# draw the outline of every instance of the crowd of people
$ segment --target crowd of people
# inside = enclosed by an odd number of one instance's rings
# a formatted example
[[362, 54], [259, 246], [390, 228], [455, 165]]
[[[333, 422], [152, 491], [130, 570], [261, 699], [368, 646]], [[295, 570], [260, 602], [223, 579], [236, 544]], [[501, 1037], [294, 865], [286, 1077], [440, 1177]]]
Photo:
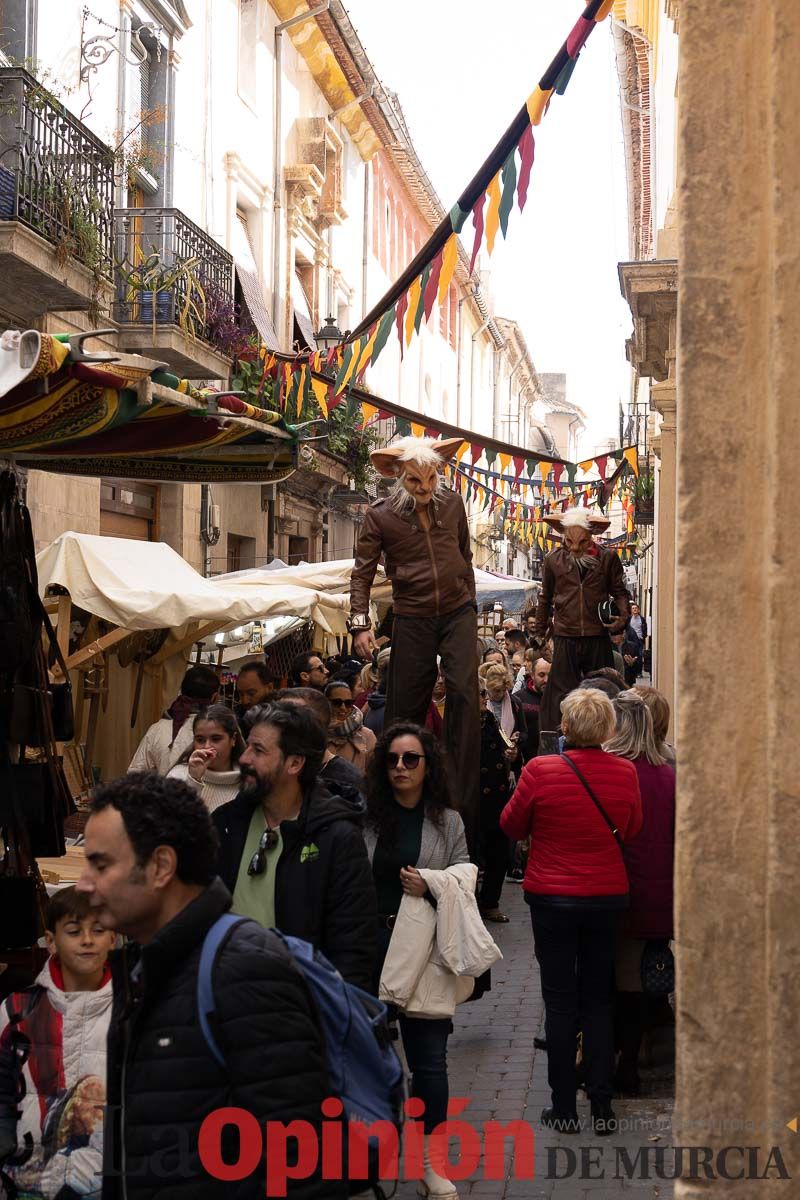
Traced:
[[[197, 1183], [192, 1195], [216, 1195], [198, 1158], [197, 1131], [202, 1116], [233, 1101], [264, 1119], [306, 1120], [320, 1127], [320, 1103], [328, 1094], [325, 1049], [312, 999], [279, 934], [301, 938], [323, 954], [348, 982], [376, 996], [405, 897], [432, 897], [424, 874], [477, 863], [477, 907], [488, 926], [508, 923], [501, 896], [506, 882], [522, 886], [530, 913], [546, 1013], [544, 1036], [552, 1100], [541, 1122], [565, 1133], [580, 1130], [576, 1093], [587, 1091], [595, 1134], [616, 1129], [612, 1098], [640, 1092], [639, 1052], [649, 1013], [640, 978], [647, 943], [672, 937], [675, 752], [667, 742], [669, 708], [659, 691], [640, 683], [647, 629], [635, 606], [619, 636], [621, 667], [593, 669], [561, 702], [560, 753], [542, 753], [539, 718], [552, 667], [553, 641], [534, 640], [535, 614], [506, 620], [476, 655], [480, 702], [480, 787], [477, 813], [460, 813], [442, 733], [449, 697], [440, 670], [424, 725], [402, 721], [385, 726], [386, 682], [395, 649], [384, 643], [367, 663], [309, 652], [295, 658], [285, 687], [261, 659], [239, 667], [236, 705], [223, 703], [217, 673], [203, 664], [188, 668], [173, 704], [145, 734], [126, 775], [96, 788], [85, 830], [86, 866], [78, 885], [55, 892], [46, 918], [49, 959], [30, 990], [12, 994], [0, 1008], [0, 1169], [9, 1193], [35, 1197], [149, 1197], [164, 1188], [164, 1171]], [[442, 1016], [394, 1010], [414, 1096], [423, 1101], [426, 1136], [447, 1117], [447, 1051], [456, 999]], [[249, 919], [231, 931], [214, 965], [215, 1021], [227, 1068], [220, 1073], [196, 1020], [197, 977], [204, 934], [228, 908]], [[347, 1190], [315, 1177], [290, 1184], [290, 1196], [336, 1197]], [[431, 1197], [458, 1197], [456, 1186], [435, 1170], [426, 1149], [424, 1187]]]

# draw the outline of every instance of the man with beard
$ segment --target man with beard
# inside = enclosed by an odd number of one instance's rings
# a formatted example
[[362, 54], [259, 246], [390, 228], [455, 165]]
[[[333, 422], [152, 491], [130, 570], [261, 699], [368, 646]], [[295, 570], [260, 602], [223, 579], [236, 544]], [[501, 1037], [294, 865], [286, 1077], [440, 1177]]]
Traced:
[[234, 911], [311, 943], [336, 966], [346, 980], [368, 990], [371, 986], [377, 924], [374, 884], [361, 829], [363, 806], [358, 799], [330, 793], [318, 778], [326, 747], [325, 732], [309, 710], [297, 705], [277, 703], [259, 712], [249, 732], [247, 748], [238, 761], [243, 782], [237, 797], [211, 814], [221, 842], [217, 871], [232, 894]]
[[407, 437], [370, 455], [378, 473], [395, 481], [387, 497], [369, 506], [361, 531], [350, 586], [351, 614], [348, 627], [353, 636], [353, 651], [363, 659], [369, 658], [375, 647], [369, 614], [370, 591], [381, 555], [391, 584], [394, 616], [386, 702], [385, 729], [398, 719], [425, 726], [440, 661], [447, 697], [444, 719], [443, 743], [449, 759], [453, 794], [457, 799], [469, 833], [477, 814], [480, 771], [480, 714], [476, 656], [477, 634], [477, 606], [469, 527], [462, 497], [446, 487], [440, 472], [462, 444], [462, 440]]
[[[537, 608], [535, 637], [543, 644], [549, 624], [553, 620], [554, 648], [551, 670], [540, 708], [540, 752], [552, 752], [555, 747], [554, 737], [560, 726], [560, 708], [562, 699], [575, 688], [590, 671], [613, 666], [614, 659], [610, 633], [624, 629], [629, 613], [627, 592], [621, 562], [616, 552], [597, 546], [592, 536], [606, 529], [611, 522], [602, 514], [576, 506], [565, 513], [546, 517], [546, 522], [561, 531], [563, 544], [548, 554], [544, 560], [542, 587]], [[599, 607], [610, 599], [615, 600], [619, 616], [610, 626], [603, 623]]]

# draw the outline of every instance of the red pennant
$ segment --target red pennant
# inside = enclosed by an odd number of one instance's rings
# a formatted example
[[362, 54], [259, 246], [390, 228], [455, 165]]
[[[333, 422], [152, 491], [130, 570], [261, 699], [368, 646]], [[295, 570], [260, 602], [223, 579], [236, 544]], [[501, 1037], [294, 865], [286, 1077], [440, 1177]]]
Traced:
[[423, 301], [425, 320], [429, 320], [433, 307], [437, 297], [439, 281], [441, 273], [444, 251], [443, 247], [433, 260], [429, 277], [423, 297]]
[[473, 465], [479, 461], [484, 451], [483, 446], [478, 444], [471, 444], [470, 448], [472, 461]]
[[553, 463], [553, 470], [554, 484], [556, 491], [560, 491], [560, 478], [564, 470], [564, 465], [561, 463]]
[[470, 276], [472, 274], [479, 249], [483, 238], [484, 226], [484, 208], [486, 197], [485, 191], [478, 199], [473, 209], [473, 224], [475, 228], [475, 236], [470, 264]]
[[570, 58], [576, 59], [593, 29], [596, 22], [580, 16], [567, 39], [566, 46], [567, 52]]
[[335, 389], [332, 383], [328, 390], [328, 395], [327, 402], [329, 411], [333, 409], [345, 399], [346, 393], [346, 389], [341, 390], [338, 395], [334, 395]]
[[396, 309], [395, 322], [400, 345], [401, 360], [403, 359], [405, 344], [404, 320], [406, 311], [408, 306], [408, 293], [404, 292], [397, 302]]
[[602, 482], [605, 478], [608, 455], [601, 455], [595, 459], [595, 462]]
[[439, 429], [432, 427], [425, 427], [425, 436], [431, 438], [435, 439], [440, 437], [440, 433]]
[[388, 420], [393, 418], [393, 414], [388, 411], [384, 409], [378, 409], [378, 415], [379, 419], [384, 420]]
[[520, 154], [520, 167], [517, 185], [517, 195], [520, 212], [524, 209], [527, 198], [530, 179], [535, 156], [535, 142], [532, 126], [527, 125], [518, 145]]
[[516, 484], [525, 467], [525, 460], [524, 456], [515, 456], [513, 459], [515, 470], [514, 483]]

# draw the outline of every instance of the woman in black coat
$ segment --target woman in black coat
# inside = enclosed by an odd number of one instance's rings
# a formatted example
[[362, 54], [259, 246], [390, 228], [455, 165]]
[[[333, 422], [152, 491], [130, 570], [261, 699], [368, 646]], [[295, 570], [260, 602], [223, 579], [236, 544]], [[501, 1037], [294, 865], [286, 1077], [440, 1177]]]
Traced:
[[509, 862], [510, 847], [509, 840], [499, 826], [499, 817], [513, 790], [514, 781], [511, 771], [512, 756], [518, 759], [518, 753], [508, 747], [500, 732], [494, 713], [489, 708], [487, 687], [482, 682], [480, 691], [481, 720], [480, 797], [478, 831], [478, 857], [483, 873], [478, 905], [485, 920], [495, 923], [508, 923], [508, 916], [499, 908], [503, 882]]

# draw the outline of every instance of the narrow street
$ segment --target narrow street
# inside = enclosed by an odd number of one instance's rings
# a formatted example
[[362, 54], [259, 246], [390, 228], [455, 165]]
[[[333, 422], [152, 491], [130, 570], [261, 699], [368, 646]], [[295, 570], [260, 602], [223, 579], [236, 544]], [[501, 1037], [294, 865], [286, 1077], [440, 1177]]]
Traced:
[[[550, 1103], [546, 1052], [534, 1049], [533, 1037], [544, 1034], [544, 1009], [534, 957], [530, 922], [521, 887], [506, 883], [501, 904], [511, 919], [510, 924], [489, 927], [505, 957], [492, 972], [493, 990], [476, 1003], [461, 1006], [456, 1015], [454, 1033], [449, 1042], [450, 1096], [471, 1098], [464, 1117], [479, 1129], [488, 1120], [507, 1122], [523, 1118], [535, 1131], [535, 1180], [515, 1179], [508, 1163], [506, 1180], [484, 1180], [479, 1172], [473, 1180], [458, 1183], [459, 1196], [491, 1197], [495, 1200], [605, 1200], [629, 1192], [642, 1199], [671, 1200], [673, 1182], [657, 1178], [652, 1162], [656, 1148], [670, 1145], [674, 1085], [669, 1030], [659, 1030], [649, 1059], [643, 1055], [643, 1098], [613, 1101], [623, 1128], [615, 1137], [597, 1139], [589, 1131], [578, 1136], [557, 1135], [539, 1126], [540, 1110]], [[615, 1178], [624, 1151], [633, 1165], [641, 1148], [650, 1148], [650, 1179], [641, 1179], [642, 1167], [636, 1165], [635, 1178], [627, 1179], [623, 1161]], [[416, 1195], [416, 1184], [408, 1182], [399, 1187], [396, 1200], [412, 1200]], [[600, 1149], [589, 1157], [600, 1165], [582, 1171], [582, 1154], [590, 1147]], [[588, 1119], [588, 1101], [579, 1093], [578, 1113]], [[565, 1179], [552, 1176], [568, 1174], [571, 1150], [576, 1155], [576, 1168]], [[605, 1178], [585, 1177], [598, 1174], [605, 1169]]]

